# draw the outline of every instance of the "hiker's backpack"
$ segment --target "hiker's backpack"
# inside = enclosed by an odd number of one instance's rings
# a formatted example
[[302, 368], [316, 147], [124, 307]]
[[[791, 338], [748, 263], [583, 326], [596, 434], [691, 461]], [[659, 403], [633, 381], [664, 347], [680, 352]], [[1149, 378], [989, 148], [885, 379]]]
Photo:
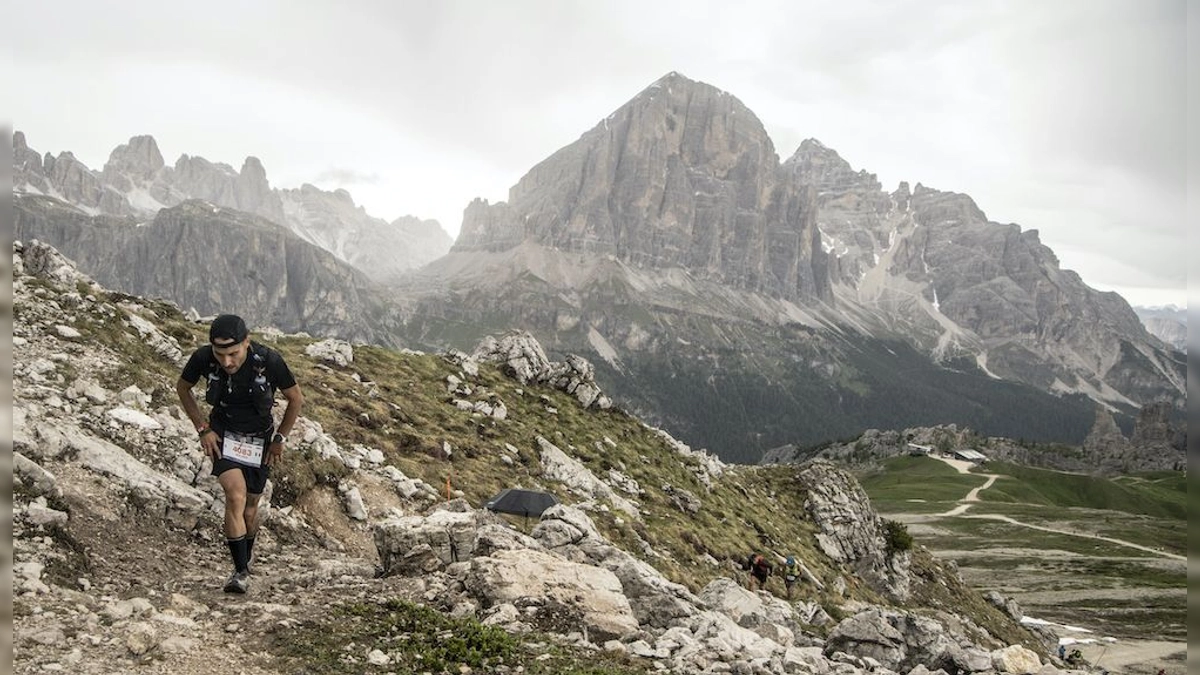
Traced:
[[[267, 366], [269, 353], [265, 346], [252, 342], [244, 367], [250, 366], [255, 374], [250, 386], [250, 395], [256, 410], [261, 415], [269, 414], [274, 402], [275, 385], [269, 379]], [[210, 355], [207, 375], [206, 402], [213, 407], [219, 406], [224, 394], [231, 390], [231, 377], [223, 370], [215, 357]]]
[[793, 560], [790, 564], [785, 565], [785, 580], [795, 582], [799, 577], [799, 564]]

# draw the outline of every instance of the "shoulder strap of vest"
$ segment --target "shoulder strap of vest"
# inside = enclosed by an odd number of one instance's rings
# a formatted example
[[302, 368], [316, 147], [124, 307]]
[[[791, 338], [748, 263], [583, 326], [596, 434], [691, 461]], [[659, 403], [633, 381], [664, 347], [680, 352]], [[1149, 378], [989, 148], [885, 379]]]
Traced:
[[267, 366], [269, 361], [270, 352], [266, 346], [251, 341], [251, 348], [249, 358], [252, 362], [252, 366], [256, 372], [265, 376], [269, 384], [275, 386], [271, 379], [271, 374]]

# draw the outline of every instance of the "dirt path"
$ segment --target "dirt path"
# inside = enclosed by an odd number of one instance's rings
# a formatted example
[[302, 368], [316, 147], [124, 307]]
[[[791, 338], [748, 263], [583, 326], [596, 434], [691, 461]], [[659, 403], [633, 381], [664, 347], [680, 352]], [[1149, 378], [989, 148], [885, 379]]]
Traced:
[[972, 503], [980, 501], [979, 494], [982, 490], [989, 489], [1000, 476], [995, 474], [981, 474], [987, 476], [988, 480], [984, 484], [973, 489], [961, 500], [958, 506], [948, 511], [937, 515], [944, 516], [957, 516], [963, 514], [971, 507]]
[[1159, 556], [1177, 560], [1186, 561], [1186, 556], [1171, 553], [1126, 541], [1094, 534], [1031, 524], [1019, 521], [1007, 516], [995, 514], [962, 515], [966, 518], [996, 520], [1022, 527], [1053, 533], [1099, 540], [1147, 552]]

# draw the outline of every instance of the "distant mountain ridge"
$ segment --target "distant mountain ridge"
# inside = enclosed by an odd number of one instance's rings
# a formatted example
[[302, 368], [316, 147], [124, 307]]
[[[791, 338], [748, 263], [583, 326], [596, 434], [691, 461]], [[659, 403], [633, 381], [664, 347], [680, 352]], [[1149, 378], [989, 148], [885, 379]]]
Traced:
[[326, 251], [303, 240], [283, 226], [260, 216], [193, 199], [158, 211], [150, 222], [140, 222], [132, 216], [91, 216], [56, 198], [21, 192], [14, 196], [14, 232], [18, 241], [38, 239], [50, 243], [96, 280], [127, 293], [166, 298], [201, 317], [230, 311], [244, 316], [255, 325], [320, 335], [336, 335], [350, 340], [394, 344], [393, 334], [386, 329], [388, 311], [384, 295], [364, 274]]
[[[831, 274], [840, 309], [902, 334], [941, 361], [962, 356], [973, 359], [981, 370], [1004, 379], [1020, 381], [1053, 391], [1081, 393], [1111, 405], [1128, 405], [1155, 399], [1155, 390], [1164, 383], [1176, 396], [1185, 391], [1178, 357], [1144, 329], [1131, 307], [1116, 293], [1103, 293], [1088, 287], [1075, 272], [1061, 269], [1054, 253], [1040, 242], [1036, 231], [990, 221], [969, 196], [901, 183], [894, 193], [883, 192], [873, 174], [853, 170], [835, 151], [808, 140], [787, 163], [799, 181], [816, 187], [822, 243], [834, 254]], [[1156, 373], [1154, 384], [1143, 380], [1140, 374], [1147, 365]]]
[[453, 242], [437, 221], [406, 216], [389, 223], [366, 213], [345, 190], [325, 191], [308, 184], [296, 189], [272, 189], [263, 166], [256, 157], [248, 156], [239, 172], [223, 163], [213, 163], [201, 157], [181, 155], [173, 167], [166, 164], [152, 135], [136, 136], [114, 149], [101, 172], [92, 171], [68, 152], [41, 155], [29, 147], [23, 132], [14, 131], [14, 191], [56, 197], [92, 215], [129, 216], [151, 219], [159, 210], [196, 198], [263, 217], [287, 227], [303, 239], [338, 256], [377, 281], [385, 282], [444, 254]]
[[477, 200], [468, 207], [454, 252], [499, 251], [527, 242], [566, 251], [612, 256], [626, 264], [642, 268], [683, 268], [700, 277], [738, 288], [793, 300], [830, 299], [824, 252], [816, 244], [816, 227], [801, 187], [790, 185], [781, 173], [775, 149], [758, 118], [735, 97], [672, 72], [656, 82], [574, 142], [535, 166], [511, 189], [509, 202], [493, 205]]
[[1180, 308], [1173, 305], [1162, 307], [1137, 307], [1133, 308], [1147, 330], [1156, 337], [1176, 349], [1186, 352], [1188, 333], [1186, 308]]

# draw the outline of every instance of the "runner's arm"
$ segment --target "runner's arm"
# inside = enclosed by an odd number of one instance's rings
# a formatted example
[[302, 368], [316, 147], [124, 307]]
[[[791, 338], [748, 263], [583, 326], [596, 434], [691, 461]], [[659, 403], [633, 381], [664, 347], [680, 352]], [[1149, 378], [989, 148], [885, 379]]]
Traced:
[[182, 378], [178, 378], [176, 385], [176, 389], [179, 400], [184, 411], [196, 429], [200, 429], [205, 423], [203, 415], [195, 398], [192, 392], [195, 382], [189, 382]]
[[289, 434], [299, 415], [302, 407], [304, 398], [299, 385], [297, 384], [289, 388], [280, 390], [287, 402], [285, 410], [277, 431], [285, 436]]
[[189, 382], [182, 377], [177, 380], [176, 389], [180, 402], [186, 414], [199, 434], [199, 439], [203, 450], [215, 461], [219, 456], [216, 433], [206, 433], [202, 430], [208, 429], [208, 425], [204, 420], [203, 415], [192, 392], [195, 382]]

